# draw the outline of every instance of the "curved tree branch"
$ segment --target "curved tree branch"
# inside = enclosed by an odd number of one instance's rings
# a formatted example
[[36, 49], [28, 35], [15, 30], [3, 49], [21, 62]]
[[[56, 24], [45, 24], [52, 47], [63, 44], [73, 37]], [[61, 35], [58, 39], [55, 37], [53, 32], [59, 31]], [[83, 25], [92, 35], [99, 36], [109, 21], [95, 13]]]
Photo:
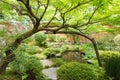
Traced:
[[[85, 35], [85, 34], [79, 32], [67, 31], [57, 31], [56, 34], [74, 34], [82, 36], [91, 41], [93, 45], [96, 55], [98, 62], [98, 63], [101, 68], [102, 64], [99, 56], [99, 54], [96, 42], [94, 39], [95, 38], [90, 38], [90, 37]], [[47, 29], [48, 31], [49, 33], [47, 34], [54, 34], [54, 30], [52, 29]], [[46, 30], [46, 29], [42, 29], [38, 30], [41, 31]]]

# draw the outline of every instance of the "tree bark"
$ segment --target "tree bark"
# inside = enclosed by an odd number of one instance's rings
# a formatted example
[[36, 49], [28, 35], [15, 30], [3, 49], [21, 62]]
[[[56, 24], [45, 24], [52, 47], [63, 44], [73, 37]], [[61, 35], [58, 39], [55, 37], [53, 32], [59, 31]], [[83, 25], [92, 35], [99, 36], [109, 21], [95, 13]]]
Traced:
[[96, 56], [98, 60], [99, 67], [102, 67], [102, 65], [99, 55], [98, 49], [95, 39], [94, 41], [94, 37], [91, 41], [93, 45], [96, 55]]
[[1, 59], [0, 66], [0, 74], [4, 73], [5, 72], [7, 67], [9, 63], [15, 59], [15, 53], [14, 52], [24, 39], [28, 38], [29, 37], [35, 33], [39, 32], [37, 31], [39, 30], [35, 30], [33, 29], [21, 35], [17, 38], [16, 39], [13, 43], [9, 46], [8, 47], [5, 51], [6, 56], [2, 61]]
[[5, 72], [6, 68], [9, 63], [10, 62], [15, 59], [15, 54], [12, 54], [14, 53], [10, 51], [12, 50], [7, 50], [5, 51], [6, 55], [6, 59], [5, 57], [0, 63], [0, 74]]

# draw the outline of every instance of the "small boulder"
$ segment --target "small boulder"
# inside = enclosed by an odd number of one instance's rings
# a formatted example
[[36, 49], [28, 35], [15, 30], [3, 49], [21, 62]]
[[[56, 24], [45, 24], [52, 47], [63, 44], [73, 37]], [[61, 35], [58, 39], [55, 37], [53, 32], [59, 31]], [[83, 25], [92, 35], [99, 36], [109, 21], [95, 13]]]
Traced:
[[87, 60], [88, 65], [89, 64], [93, 64], [91, 60]]
[[54, 56], [57, 58], [61, 58], [62, 56], [63, 55], [59, 53]]

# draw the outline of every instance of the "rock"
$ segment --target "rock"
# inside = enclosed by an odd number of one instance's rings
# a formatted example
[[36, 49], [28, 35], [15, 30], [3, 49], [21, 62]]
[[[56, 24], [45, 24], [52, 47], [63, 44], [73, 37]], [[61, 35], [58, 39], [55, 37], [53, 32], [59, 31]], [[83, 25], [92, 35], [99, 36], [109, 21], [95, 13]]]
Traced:
[[43, 67], [50, 66], [53, 64], [50, 60], [46, 59], [42, 60], [40, 60], [43, 66]]
[[91, 60], [87, 60], [88, 65], [89, 64], [93, 64]]
[[62, 57], [62, 54], [58, 53], [60, 54], [56, 54], [55, 57], [60, 58]]

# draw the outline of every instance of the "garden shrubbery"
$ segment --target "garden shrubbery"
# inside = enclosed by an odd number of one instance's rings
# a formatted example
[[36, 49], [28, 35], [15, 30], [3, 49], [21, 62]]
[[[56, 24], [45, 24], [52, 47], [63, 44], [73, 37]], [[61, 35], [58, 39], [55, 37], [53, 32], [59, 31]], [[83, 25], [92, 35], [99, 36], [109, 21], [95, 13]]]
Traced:
[[34, 37], [35, 37], [35, 42], [36, 40], [37, 45], [46, 47], [46, 42], [47, 36], [45, 34], [38, 32], [40, 33], [36, 33]]
[[100, 51], [100, 57], [103, 62], [109, 58], [113, 57], [120, 56], [120, 53], [116, 51]]
[[120, 80], [120, 53], [115, 51], [100, 51], [100, 56], [103, 63], [104, 63], [103, 66], [105, 70], [105, 73], [109, 76], [114, 80]]
[[21, 75], [21, 79], [24, 80], [45, 80], [45, 77], [43, 73], [42, 72], [43, 67], [39, 60], [38, 60], [33, 56], [29, 56], [22, 53], [18, 53], [16, 56], [16, 58], [10, 65], [10, 67], [12, 71], [13, 72], [19, 75], [20, 77]]
[[8, 73], [8, 72], [4, 74], [0, 74], [0, 80], [22, 80], [17, 76], [15, 75], [17, 74]]
[[106, 76], [105, 70], [101, 67], [98, 68], [97, 66], [95, 69], [94, 67], [95, 73], [96, 77], [97, 75], [97, 80], [112, 80], [107, 74]]
[[63, 59], [59, 58], [53, 58], [51, 59], [53, 63], [53, 66], [58, 67], [66, 63], [65, 62]]
[[65, 64], [60, 67], [57, 72], [58, 76], [58, 80], [97, 80], [96, 74], [95, 76], [93, 69], [92, 71], [92, 67], [91, 69], [90, 66], [85, 64], [81, 64], [77, 62], [72, 62]]
[[55, 57], [55, 55], [61, 53], [62, 49], [58, 48], [54, 48], [50, 47], [52, 48], [47, 48], [44, 52], [44, 54], [48, 57], [46, 58]]
[[34, 54], [35, 54], [39, 51], [37, 49], [39, 48], [36, 46], [30, 46], [24, 43], [22, 43], [18, 48], [16, 51], [16, 53], [22, 52], [33, 55]]
[[115, 57], [116, 56], [112, 57], [111, 57], [105, 60], [105, 62], [104, 66], [106, 74], [112, 78], [114, 80], [120, 80], [120, 56], [115, 55], [117, 56]]

